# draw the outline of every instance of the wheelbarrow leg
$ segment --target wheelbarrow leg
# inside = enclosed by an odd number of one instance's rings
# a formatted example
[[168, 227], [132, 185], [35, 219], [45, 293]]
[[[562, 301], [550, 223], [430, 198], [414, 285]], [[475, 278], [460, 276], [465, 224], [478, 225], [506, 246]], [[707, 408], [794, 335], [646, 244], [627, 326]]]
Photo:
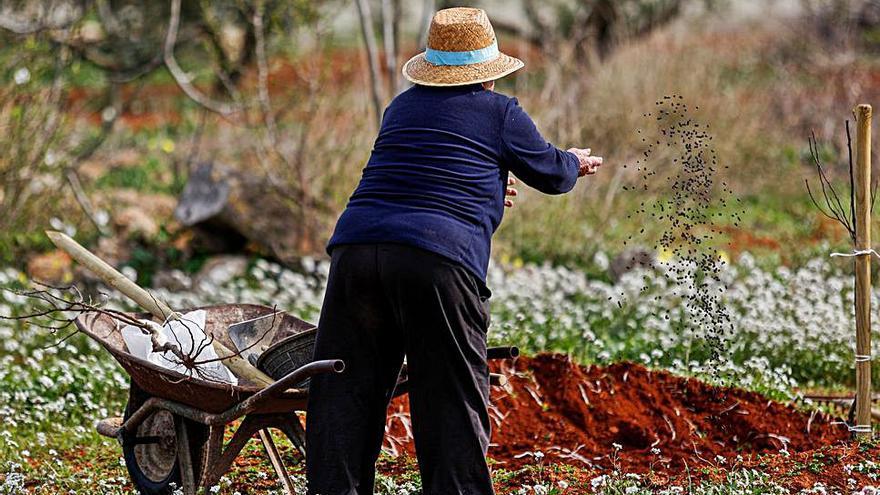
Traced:
[[202, 469], [199, 478], [206, 487], [214, 486], [216, 483], [215, 478], [219, 479], [226, 471], [221, 472], [215, 477], [216, 468], [223, 453], [223, 444], [226, 425], [215, 425], [210, 427], [209, 431], [208, 442], [204, 451], [204, 459]]
[[285, 495], [294, 495], [294, 486], [283, 464], [282, 460], [274, 442], [268, 429], [260, 429], [259, 434], [263, 446], [282, 485]]
[[305, 431], [296, 413], [291, 414], [293, 415], [283, 417], [279, 423], [278, 428], [284, 433], [297, 449], [304, 458], [305, 454]]
[[180, 465], [181, 477], [183, 491], [185, 495], [196, 495], [196, 490], [194, 472], [190, 451], [189, 438], [186, 424], [182, 417], [175, 424], [178, 452], [178, 460]]
[[[248, 441], [262, 426], [251, 416], [246, 416], [234, 433], [232, 438], [227, 444], [221, 455], [215, 458], [216, 460], [206, 466], [207, 475], [204, 479], [203, 484], [208, 487], [216, 485], [224, 474], [229, 471], [235, 459], [244, 447]], [[222, 441], [214, 445], [222, 449]]]

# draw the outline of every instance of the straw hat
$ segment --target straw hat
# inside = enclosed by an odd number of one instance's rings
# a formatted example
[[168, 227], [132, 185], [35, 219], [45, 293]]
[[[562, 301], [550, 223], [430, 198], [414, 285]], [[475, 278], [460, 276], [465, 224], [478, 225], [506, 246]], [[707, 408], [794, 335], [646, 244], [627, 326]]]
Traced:
[[403, 75], [412, 83], [429, 86], [456, 86], [491, 81], [509, 74], [523, 67], [524, 63], [518, 59], [499, 52], [494, 30], [485, 11], [481, 9], [460, 7], [440, 10], [433, 17], [429, 30], [426, 51], [411, 58], [403, 67]]

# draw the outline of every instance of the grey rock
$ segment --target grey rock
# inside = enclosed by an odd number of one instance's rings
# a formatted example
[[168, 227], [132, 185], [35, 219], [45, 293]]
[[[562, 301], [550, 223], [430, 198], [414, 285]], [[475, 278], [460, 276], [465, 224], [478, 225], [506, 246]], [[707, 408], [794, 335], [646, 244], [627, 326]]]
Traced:
[[246, 256], [234, 255], [222, 255], [208, 259], [203, 267], [199, 271], [194, 278], [192, 287], [198, 290], [204, 290], [208, 289], [212, 286], [225, 285], [233, 280], [246, 274], [249, 260]]

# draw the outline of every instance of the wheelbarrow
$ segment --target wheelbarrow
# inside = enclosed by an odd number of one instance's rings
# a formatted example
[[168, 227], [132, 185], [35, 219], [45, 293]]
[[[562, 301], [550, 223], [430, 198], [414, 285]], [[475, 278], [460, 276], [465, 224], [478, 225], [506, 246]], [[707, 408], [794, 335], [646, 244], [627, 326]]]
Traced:
[[[123, 340], [119, 324], [109, 316], [98, 313], [85, 313], [75, 320], [77, 327], [106, 348], [131, 377], [129, 398], [122, 417], [106, 418], [97, 423], [97, 432], [120, 442], [126, 467], [135, 487], [144, 495], [166, 495], [181, 487], [185, 495], [195, 494], [198, 487], [213, 487], [229, 471], [235, 459], [253, 435], [258, 436], [285, 493], [293, 494], [293, 485], [269, 430], [275, 429], [283, 433], [301, 454], [305, 455], [304, 429], [296, 412], [305, 410], [308, 396], [307, 388], [292, 388], [309, 377], [322, 373], [342, 373], [345, 365], [341, 360], [315, 361], [300, 367], [268, 386], [260, 386], [241, 379], [237, 385], [209, 381], [161, 367], [129, 353]], [[276, 313], [282, 320], [272, 331], [291, 333], [304, 332], [315, 328], [311, 324], [270, 307], [244, 304], [229, 304], [203, 307], [207, 314], [205, 333], [227, 347], [234, 348], [227, 331], [232, 324]], [[489, 349], [488, 359], [515, 358], [519, 353], [514, 346]], [[395, 396], [405, 394], [408, 389], [405, 368], [395, 390]], [[235, 428], [231, 440], [224, 442], [226, 428]], [[505, 378], [492, 374], [492, 384], [501, 384]], [[145, 314], [137, 314], [137, 318], [150, 318]]]

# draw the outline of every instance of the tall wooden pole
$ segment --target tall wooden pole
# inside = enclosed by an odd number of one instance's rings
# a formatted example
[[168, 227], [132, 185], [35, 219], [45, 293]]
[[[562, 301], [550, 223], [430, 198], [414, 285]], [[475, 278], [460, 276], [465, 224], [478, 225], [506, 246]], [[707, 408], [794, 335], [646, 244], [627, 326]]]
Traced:
[[[855, 257], [856, 292], [855, 297], [856, 324], [856, 424], [853, 430], [857, 439], [866, 439], [871, 437], [871, 314], [870, 300], [871, 294], [871, 255], [866, 254]], [[871, 134], [872, 107], [863, 103], [854, 109], [857, 129], [856, 136], [855, 189], [856, 203], [856, 250], [862, 251], [871, 249]]]

